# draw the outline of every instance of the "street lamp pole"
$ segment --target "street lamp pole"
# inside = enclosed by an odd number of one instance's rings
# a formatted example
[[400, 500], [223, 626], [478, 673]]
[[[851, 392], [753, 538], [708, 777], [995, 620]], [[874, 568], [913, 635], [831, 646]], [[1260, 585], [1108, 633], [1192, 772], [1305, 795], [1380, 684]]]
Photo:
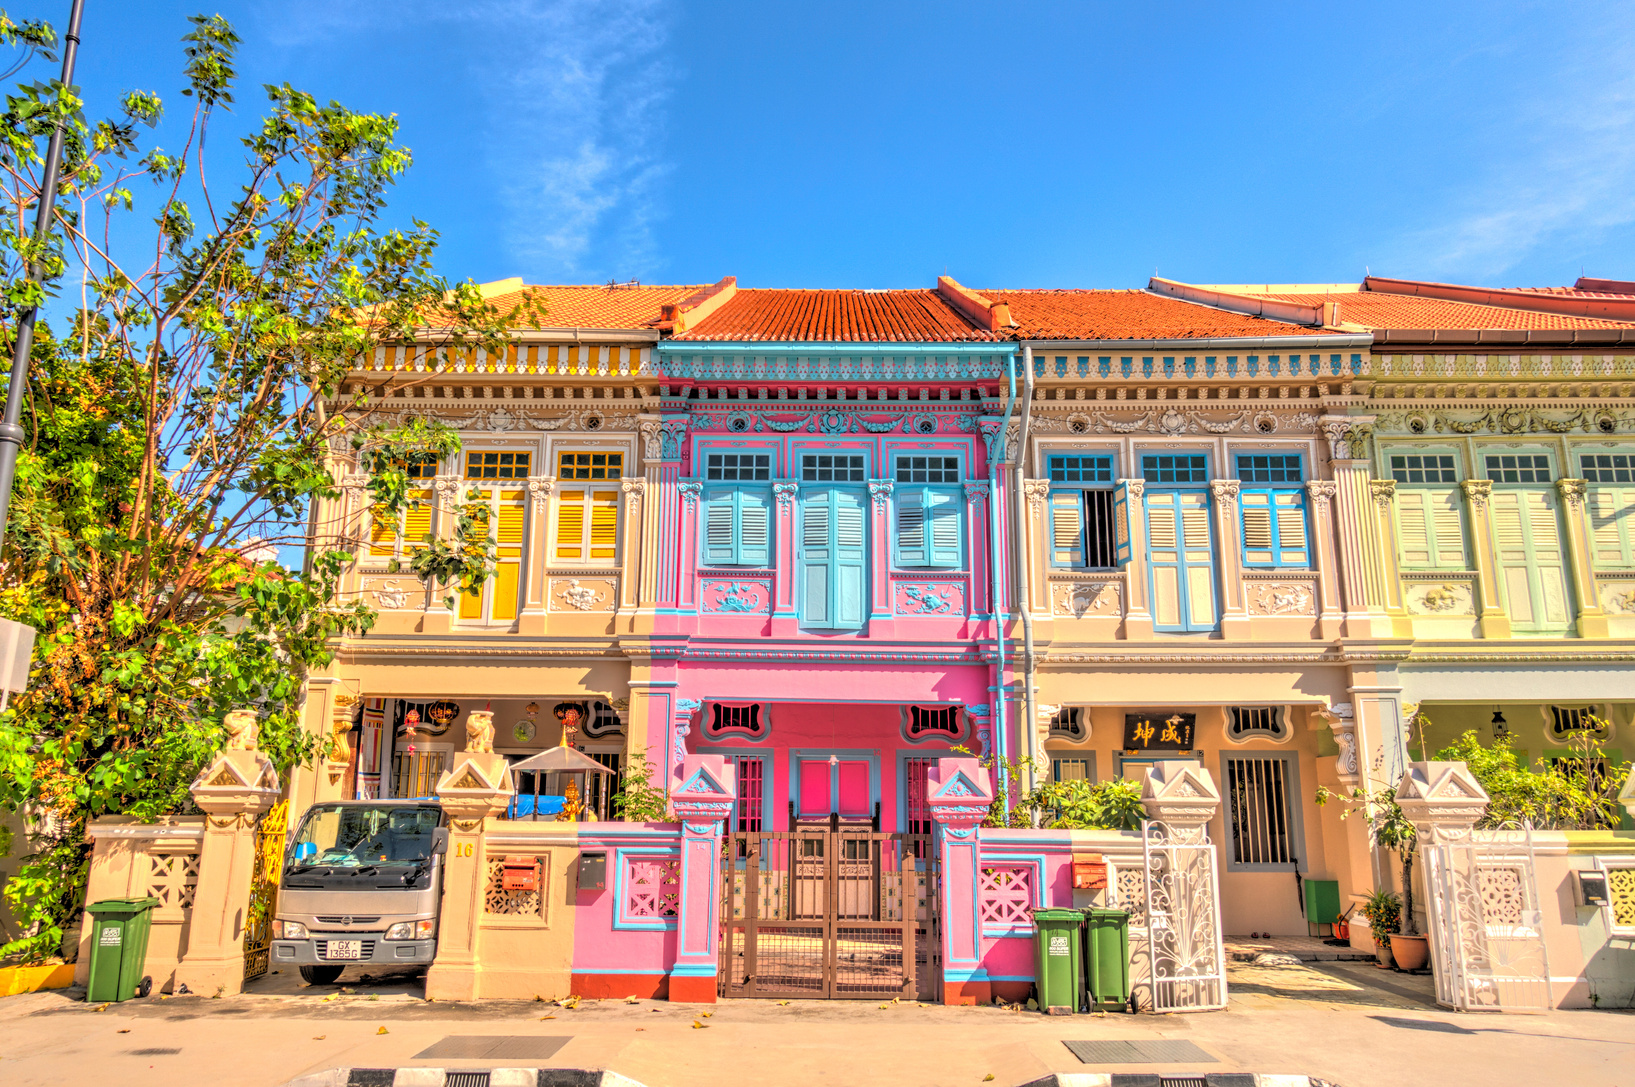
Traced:
[[[0, 544], [3, 544], [19, 453], [24, 434], [20, 419], [27, 392], [27, 377], [38, 307], [33, 306], [23, 313], [17, 330], [6, 402], [0, 426]], [[48, 236], [54, 209], [64, 137], [63, 127], [60, 122], [53, 132], [46, 156], [34, 233], [37, 243]], [[73, 0], [68, 28], [64, 38], [63, 63], [61, 81], [64, 86], [72, 86], [84, 0]], [[44, 268], [37, 262], [31, 262], [28, 269], [28, 280], [36, 285], [44, 281]]]

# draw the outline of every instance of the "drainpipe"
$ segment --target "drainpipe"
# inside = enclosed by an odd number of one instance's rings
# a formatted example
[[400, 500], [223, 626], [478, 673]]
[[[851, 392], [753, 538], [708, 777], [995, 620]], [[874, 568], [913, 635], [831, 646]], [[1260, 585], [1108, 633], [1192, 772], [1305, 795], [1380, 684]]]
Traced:
[[1023, 753], [1031, 761], [1023, 777], [1029, 791], [1036, 785], [1035, 771], [1031, 763], [1041, 757], [1037, 739], [1034, 674], [1035, 668], [1030, 580], [1027, 573], [1028, 556], [1024, 551], [1023, 530], [1026, 500], [1023, 489], [1034, 388], [1034, 368], [1031, 344], [1024, 344], [1022, 361], [1024, 382], [1018, 446], [1018, 462], [1015, 469], [1015, 484], [1012, 495], [1011, 553], [1016, 606], [1020, 615], [1024, 644], [1022, 664], [1024, 717], [1020, 727], [1024, 738]]
[[[990, 532], [992, 587], [992, 607], [997, 651], [996, 674], [996, 711], [993, 724], [994, 752], [997, 759], [1005, 756], [1006, 712], [1005, 670], [1006, 664], [1006, 630], [999, 608], [1003, 587], [1004, 568], [999, 560], [1001, 554], [1000, 513], [1003, 507], [1001, 498], [999, 464], [1008, 451], [1008, 428], [1015, 406], [1016, 394], [1015, 354], [1013, 350], [1007, 357], [1009, 388], [1004, 418], [988, 462], [990, 489]], [[997, 788], [1006, 789], [1005, 776], [1000, 774]]]

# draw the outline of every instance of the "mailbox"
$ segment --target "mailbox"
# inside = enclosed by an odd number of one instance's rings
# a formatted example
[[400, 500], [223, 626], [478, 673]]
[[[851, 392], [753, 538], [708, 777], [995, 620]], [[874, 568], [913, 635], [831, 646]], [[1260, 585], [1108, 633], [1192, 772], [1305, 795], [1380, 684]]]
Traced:
[[502, 889], [506, 891], [536, 891], [538, 887], [538, 860], [531, 858], [505, 858], [502, 862]]
[[1611, 905], [1607, 878], [1605, 872], [1593, 870], [1577, 870], [1572, 873], [1576, 892], [1575, 896], [1577, 905], [1591, 907], [1605, 907]]
[[605, 890], [607, 855], [604, 850], [594, 852], [581, 852], [578, 863], [579, 873], [579, 891]]
[[1073, 890], [1105, 890], [1107, 886], [1107, 865], [1102, 854], [1074, 854], [1072, 864]]

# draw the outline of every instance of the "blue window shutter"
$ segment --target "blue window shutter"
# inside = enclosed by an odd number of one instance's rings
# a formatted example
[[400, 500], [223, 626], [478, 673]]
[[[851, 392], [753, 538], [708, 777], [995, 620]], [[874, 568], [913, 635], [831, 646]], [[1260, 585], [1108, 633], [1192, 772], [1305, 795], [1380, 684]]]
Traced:
[[1218, 622], [1214, 586], [1214, 559], [1208, 495], [1200, 491], [1155, 491], [1149, 488], [1146, 493], [1150, 602], [1156, 631], [1193, 631], [1213, 629]]
[[833, 554], [831, 504], [832, 492], [821, 492], [802, 499], [802, 618], [809, 626], [830, 627], [833, 617], [831, 603]]
[[[1052, 565], [1064, 567], [1080, 567], [1084, 565], [1082, 493], [1077, 490], [1063, 490], [1050, 493], [1050, 550]], [[1125, 540], [1125, 551], [1129, 550]]]
[[1267, 490], [1246, 490], [1241, 491], [1239, 498], [1242, 561], [1245, 566], [1266, 567], [1277, 565], [1276, 521], [1277, 513], [1273, 506], [1274, 492]]
[[1277, 491], [1274, 495], [1277, 524], [1278, 565], [1284, 567], [1310, 567], [1309, 533], [1305, 505], [1305, 495], [1303, 491], [1290, 489]]
[[735, 532], [735, 511], [737, 492], [729, 490], [713, 494], [705, 504], [704, 547], [705, 563], [727, 565], [736, 563]]
[[944, 491], [929, 491], [925, 495], [929, 524], [929, 544], [928, 565], [941, 568], [958, 568], [961, 564], [961, 541], [960, 520], [963, 509], [963, 503], [958, 495]]
[[866, 590], [865, 527], [863, 497], [857, 493], [838, 491], [833, 493], [834, 507], [834, 566], [831, 629], [857, 629], [863, 626]]
[[898, 488], [895, 498], [896, 508], [896, 564], [901, 567], [922, 567], [928, 564], [928, 556], [926, 522], [927, 516], [927, 493], [920, 488]]
[[767, 495], [758, 491], [744, 490], [738, 492], [739, 512], [739, 527], [738, 534], [739, 552], [736, 562], [746, 566], [767, 566], [770, 562], [769, 504]]
[[1115, 523], [1115, 561], [1121, 567], [1126, 566], [1131, 560], [1131, 534], [1132, 528], [1128, 484], [1119, 482], [1116, 490], [1114, 503]]

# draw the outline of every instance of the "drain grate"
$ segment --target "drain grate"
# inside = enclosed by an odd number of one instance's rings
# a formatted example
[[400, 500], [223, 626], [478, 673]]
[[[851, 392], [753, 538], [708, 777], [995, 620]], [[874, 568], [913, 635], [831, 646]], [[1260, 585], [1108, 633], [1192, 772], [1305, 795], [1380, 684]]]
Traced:
[[444, 1082], [445, 1087], [489, 1087], [491, 1074], [487, 1071], [451, 1071], [446, 1072]]
[[1209, 1087], [1209, 1080], [1205, 1077], [1159, 1077], [1159, 1087]]
[[414, 1056], [416, 1060], [439, 1058], [454, 1059], [546, 1060], [550, 1058], [569, 1041], [570, 1037], [538, 1036], [447, 1036]]
[[1090, 1041], [1064, 1041], [1064, 1045], [1084, 1064], [1099, 1065], [1122, 1064], [1217, 1063], [1216, 1059], [1190, 1041], [1180, 1040], [1094, 1040]]

